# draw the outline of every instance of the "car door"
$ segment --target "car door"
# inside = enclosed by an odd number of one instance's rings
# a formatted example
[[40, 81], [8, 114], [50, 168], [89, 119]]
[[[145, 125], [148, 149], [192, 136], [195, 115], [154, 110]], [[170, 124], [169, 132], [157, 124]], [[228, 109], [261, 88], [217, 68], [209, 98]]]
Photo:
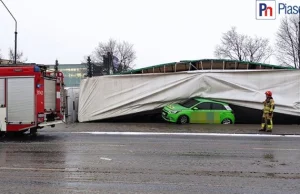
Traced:
[[213, 116], [213, 123], [215, 124], [219, 124], [221, 123], [223, 118], [225, 114], [226, 109], [222, 104], [218, 103], [212, 103], [211, 112], [211, 113]]
[[197, 105], [193, 108], [192, 109], [191, 117], [190, 119], [190, 123], [210, 123], [211, 118], [210, 117], [211, 103], [209, 102], [203, 102]]

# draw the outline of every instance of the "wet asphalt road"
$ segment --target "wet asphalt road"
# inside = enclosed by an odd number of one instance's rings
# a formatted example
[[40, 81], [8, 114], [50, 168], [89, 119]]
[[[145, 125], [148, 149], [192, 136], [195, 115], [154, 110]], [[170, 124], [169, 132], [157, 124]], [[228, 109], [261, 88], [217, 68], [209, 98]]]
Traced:
[[272, 194], [291, 193], [299, 193], [300, 187], [300, 137], [237, 137], [223, 136], [147, 135], [99, 135], [84, 133], [45, 131], [39, 133], [37, 137], [25, 136], [0, 138], [0, 185], [1, 193], [127, 193], [231, 193], [268, 193]]

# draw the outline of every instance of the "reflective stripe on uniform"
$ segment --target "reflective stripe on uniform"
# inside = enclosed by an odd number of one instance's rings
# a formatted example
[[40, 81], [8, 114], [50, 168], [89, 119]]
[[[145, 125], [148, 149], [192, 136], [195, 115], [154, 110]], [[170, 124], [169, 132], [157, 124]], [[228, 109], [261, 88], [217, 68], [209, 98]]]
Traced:
[[274, 104], [275, 104], [273, 99], [269, 99], [271, 100], [268, 102], [265, 101], [264, 106], [264, 113], [267, 113], [265, 114], [272, 112], [273, 112], [274, 108]]

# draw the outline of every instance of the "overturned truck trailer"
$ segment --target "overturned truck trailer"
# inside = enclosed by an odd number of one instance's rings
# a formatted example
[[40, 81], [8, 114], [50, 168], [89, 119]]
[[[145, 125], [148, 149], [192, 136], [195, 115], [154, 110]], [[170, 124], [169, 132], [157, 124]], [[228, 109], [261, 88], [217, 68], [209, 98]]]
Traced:
[[260, 119], [261, 115], [262, 103], [265, 98], [265, 90], [272, 90], [276, 105], [275, 114], [282, 114], [299, 118], [300, 114], [300, 70], [295, 70], [281, 69], [276, 70], [272, 70], [207, 70], [186, 72], [168, 73], [161, 74], [157, 73], [139, 74], [119, 75], [103, 76], [88, 78], [81, 81], [79, 95], [78, 122], [94, 121], [122, 116], [157, 109], [174, 102], [178, 102], [196, 96], [224, 101], [238, 108], [240, 111], [238, 116], [243, 117], [252, 117], [241, 107], [259, 111], [256, 117]]

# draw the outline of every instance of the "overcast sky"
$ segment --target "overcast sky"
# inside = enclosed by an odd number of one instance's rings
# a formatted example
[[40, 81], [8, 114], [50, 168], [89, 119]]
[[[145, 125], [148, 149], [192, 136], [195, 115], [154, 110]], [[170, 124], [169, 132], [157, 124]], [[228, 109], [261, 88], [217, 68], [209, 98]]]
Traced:
[[[238, 32], [250, 35], [256, 35], [270, 38], [273, 44], [281, 16], [277, 16], [277, 20], [256, 20], [256, 0], [211, 0], [207, 1], [197, 0], [72, 0], [3, 0], [18, 21], [18, 49], [23, 51], [29, 62], [44, 64], [53, 64], [57, 58], [61, 64], [81, 63], [84, 55], [90, 54], [100, 41], [106, 41], [110, 38], [127, 41], [133, 44], [137, 54], [136, 67], [142, 67], [164, 63], [190, 59], [215, 58], [213, 54], [215, 47], [219, 42], [223, 32], [229, 30], [231, 26], [236, 26]], [[0, 34], [1, 38], [0, 47], [2, 55], [7, 58], [9, 47], [14, 48], [14, 22], [0, 1]], [[276, 1], [300, 6], [300, 0]], [[277, 63], [273, 58], [269, 63]]]

